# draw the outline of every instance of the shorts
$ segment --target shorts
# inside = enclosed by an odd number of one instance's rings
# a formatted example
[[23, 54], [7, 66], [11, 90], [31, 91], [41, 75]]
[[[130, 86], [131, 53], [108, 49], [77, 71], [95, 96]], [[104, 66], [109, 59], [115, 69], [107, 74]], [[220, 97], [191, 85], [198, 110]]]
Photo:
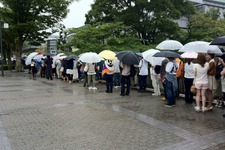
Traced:
[[208, 84], [195, 84], [195, 88], [198, 89], [208, 89]]
[[211, 90], [216, 90], [217, 88], [217, 82], [215, 78], [215, 76], [208, 76], [208, 88]]

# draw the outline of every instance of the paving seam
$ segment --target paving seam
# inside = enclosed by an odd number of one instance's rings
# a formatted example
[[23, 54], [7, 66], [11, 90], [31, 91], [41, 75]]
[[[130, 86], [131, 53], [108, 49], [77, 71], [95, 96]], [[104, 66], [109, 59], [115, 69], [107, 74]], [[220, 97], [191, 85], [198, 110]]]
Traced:
[[[220, 131], [215, 134], [201, 136], [190, 132], [175, 126], [155, 119], [151, 117], [147, 116], [143, 114], [139, 114], [135, 112], [117, 105], [112, 104], [112, 110], [118, 112], [119, 112], [127, 116], [129, 116], [158, 128], [170, 133], [171, 133], [184, 139], [186, 140], [160, 149], [158, 150], [167, 150], [171, 149], [175, 150], [176, 149], [180, 150], [181, 149], [189, 150], [194, 150], [205, 149], [210, 147], [221, 143], [224, 141], [225, 141], [225, 130]], [[198, 143], [195, 142], [198, 141]]]

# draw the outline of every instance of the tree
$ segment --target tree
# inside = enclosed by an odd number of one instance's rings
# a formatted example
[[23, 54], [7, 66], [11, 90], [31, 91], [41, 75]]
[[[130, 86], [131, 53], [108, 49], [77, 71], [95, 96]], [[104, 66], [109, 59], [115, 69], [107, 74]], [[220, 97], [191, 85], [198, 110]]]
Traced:
[[87, 25], [83, 27], [71, 30], [70, 32], [74, 33], [74, 36], [72, 40], [68, 44], [68, 45], [77, 47], [79, 49], [79, 53], [81, 53], [91, 51], [99, 52], [103, 50], [108, 49], [116, 51], [127, 50], [140, 51], [145, 50], [148, 48], [144, 46], [143, 46], [140, 40], [140, 39], [137, 38], [135, 33], [131, 28], [124, 25], [120, 22], [115, 22], [117, 23], [111, 23], [101, 24], [101, 23], [94, 25]]
[[177, 34], [180, 30], [177, 23], [173, 21], [178, 19], [182, 16], [187, 16], [195, 12], [194, 6], [189, 2], [185, 0], [126, 0], [96, 0], [94, 4], [92, 4], [92, 8], [86, 16], [86, 24], [94, 24], [98, 22], [103, 22], [107, 23], [116, 22], [122, 22], [126, 25], [131, 27], [135, 31], [138, 33], [138, 37], [142, 39], [144, 44], [157, 43], [167, 38], [171, 38], [172, 39], [177, 38], [178, 34]]
[[10, 30], [13, 34], [13, 40], [15, 53], [17, 58], [16, 67], [16, 71], [21, 71], [21, 57], [23, 42], [28, 41], [33, 44], [37, 45], [44, 41], [44, 40], [50, 33], [45, 30], [55, 27], [53, 26], [64, 19], [68, 12], [68, 5], [74, 0], [0, 0], [3, 6], [0, 10], [0, 14], [3, 20], [6, 20], [10, 25]]
[[224, 20], [219, 19], [219, 10], [213, 9], [210, 10], [210, 11], [205, 14], [204, 13], [200, 11], [196, 14], [190, 17], [189, 21], [188, 30], [188, 35], [186, 41], [186, 42], [198, 40], [207, 41], [211, 41], [215, 38], [219, 36], [223, 36], [225, 33], [225, 25]]

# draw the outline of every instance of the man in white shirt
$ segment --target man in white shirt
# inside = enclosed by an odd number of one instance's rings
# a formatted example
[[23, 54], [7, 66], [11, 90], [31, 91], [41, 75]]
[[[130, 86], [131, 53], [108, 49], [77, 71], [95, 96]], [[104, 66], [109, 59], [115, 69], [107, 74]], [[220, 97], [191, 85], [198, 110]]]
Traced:
[[139, 67], [138, 81], [139, 85], [139, 92], [145, 92], [146, 90], [147, 79], [148, 73], [148, 63], [147, 61], [142, 58], [144, 57], [139, 56], [140, 60], [138, 67]]

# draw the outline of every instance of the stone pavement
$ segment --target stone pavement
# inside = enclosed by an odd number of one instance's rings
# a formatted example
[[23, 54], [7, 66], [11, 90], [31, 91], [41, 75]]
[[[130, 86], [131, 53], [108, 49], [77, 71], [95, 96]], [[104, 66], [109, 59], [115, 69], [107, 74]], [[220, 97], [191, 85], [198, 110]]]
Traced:
[[130, 96], [120, 96], [120, 89], [114, 89], [114, 93], [105, 93], [105, 87], [102, 83], [97, 85], [98, 90], [89, 90], [83, 87], [82, 83], [69, 84], [56, 79], [51, 81], [41, 78], [37, 78], [37, 80], [31, 80], [27, 73], [17, 73], [13, 71], [7, 71], [5, 77], [0, 77], [0, 150], [99, 150], [202, 150], [221, 150], [225, 149], [225, 120], [222, 116], [224, 109], [216, 108], [211, 112], [201, 113], [194, 112], [194, 105], [187, 104], [181, 99], [177, 101], [177, 106], [172, 108], [165, 108], [159, 97], [152, 96], [151, 92], [143, 93], [139, 93], [134, 89], [131, 90]]

